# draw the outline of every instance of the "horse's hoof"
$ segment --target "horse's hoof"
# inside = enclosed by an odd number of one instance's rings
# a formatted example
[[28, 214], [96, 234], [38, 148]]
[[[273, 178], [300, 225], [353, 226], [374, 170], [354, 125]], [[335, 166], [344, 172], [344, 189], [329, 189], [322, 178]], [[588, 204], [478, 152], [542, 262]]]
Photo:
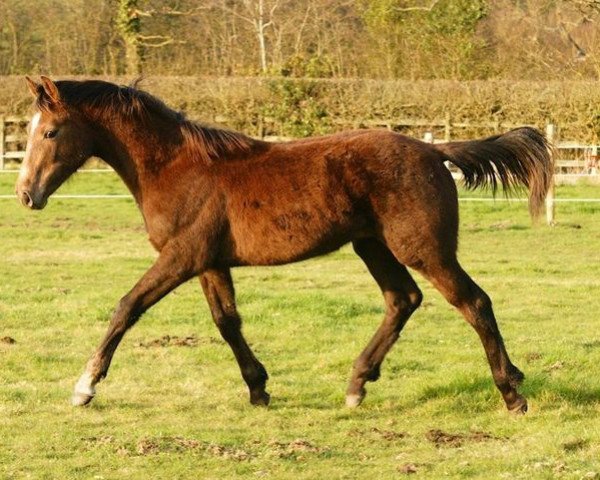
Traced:
[[360, 395], [356, 394], [347, 394], [345, 402], [347, 407], [350, 408], [355, 408], [359, 406], [362, 402], [364, 397]]
[[89, 373], [85, 372], [79, 379], [75, 386], [72, 398], [72, 406], [83, 406], [88, 404], [94, 397], [96, 392], [92, 377]]
[[527, 400], [523, 396], [519, 395], [517, 395], [517, 399], [516, 400], [512, 405], [508, 406], [509, 411], [517, 415], [523, 415], [527, 412], [528, 408]]
[[359, 393], [350, 393], [346, 395], [346, 399], [345, 403], [348, 408], [355, 408], [359, 406], [360, 406], [366, 395], [366, 391], [363, 387]]
[[91, 402], [95, 395], [91, 395], [84, 393], [75, 392], [72, 397], [71, 404], [76, 407], [80, 406], [84, 406]]
[[259, 392], [252, 392], [250, 397], [250, 401], [252, 405], [259, 406], [268, 406], [270, 402], [270, 396], [266, 391], [263, 391]]

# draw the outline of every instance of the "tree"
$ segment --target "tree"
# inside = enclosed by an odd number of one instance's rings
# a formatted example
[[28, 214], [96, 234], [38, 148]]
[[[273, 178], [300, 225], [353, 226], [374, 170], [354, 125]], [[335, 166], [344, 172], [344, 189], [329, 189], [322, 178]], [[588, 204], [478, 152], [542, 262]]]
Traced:
[[251, 25], [258, 42], [258, 47], [261, 72], [266, 73], [268, 69], [267, 52], [267, 43], [266, 34], [268, 30], [273, 24], [274, 13], [279, 6], [279, 0], [242, 0], [243, 10], [238, 10], [235, 6], [230, 6], [225, 3], [220, 4], [221, 8]]
[[140, 11], [138, 6], [139, 0], [118, 0], [117, 9], [117, 13], [115, 22], [117, 30], [124, 44], [125, 50], [125, 72], [130, 75], [136, 75], [142, 72], [143, 55], [143, 51], [140, 39], [141, 31], [141, 26]]
[[418, 2], [401, 0], [362, 0], [362, 15], [372, 40], [379, 45], [379, 49], [382, 53], [375, 61], [380, 63], [372, 66], [379, 75], [394, 78], [398, 77], [423, 78], [471, 78], [477, 75], [478, 69], [473, 68], [478, 52], [485, 48], [477, 36], [477, 26], [486, 15], [487, 0], [431, 0]]

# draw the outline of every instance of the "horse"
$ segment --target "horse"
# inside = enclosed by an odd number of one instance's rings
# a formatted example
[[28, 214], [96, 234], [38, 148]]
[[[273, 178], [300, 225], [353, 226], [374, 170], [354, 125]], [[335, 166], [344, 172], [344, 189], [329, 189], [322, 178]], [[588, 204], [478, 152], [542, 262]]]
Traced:
[[95, 397], [97, 384], [106, 377], [115, 351], [123, 337], [144, 312], [180, 285], [197, 276], [218, 330], [233, 352], [253, 405], [269, 405], [270, 397], [266, 390], [267, 372], [243, 336], [231, 274], [232, 267], [280, 265], [327, 254], [350, 242], [382, 292], [385, 308], [384, 320], [354, 363], [346, 395], [347, 407], [358, 407], [366, 396], [365, 383], [378, 380], [382, 363], [412, 313], [420, 306], [423, 297], [408, 268], [421, 274], [462, 314], [481, 339], [495, 384], [510, 412], [526, 413], [527, 401], [517, 390], [525, 376], [510, 360], [488, 296], [463, 269], [457, 259], [458, 217], [457, 186], [445, 162], [451, 162], [461, 170], [467, 187], [503, 188], [507, 192], [528, 188], [530, 213], [534, 218], [540, 214], [552, 176], [552, 147], [540, 131], [526, 126], [484, 139], [433, 145], [386, 130], [359, 130], [287, 142], [267, 142], [236, 132], [195, 123], [136, 86], [122, 86], [100, 80], [54, 81], [42, 75], [39, 83], [27, 77], [27, 85], [35, 99], [25, 155], [16, 184], [16, 193], [22, 204], [32, 209], [43, 209], [52, 193], [91, 157], [99, 157], [115, 170], [131, 192], [142, 215], [151, 244], [158, 253], [156, 261], [117, 305], [104, 337], [75, 385], [71, 403], [76, 406], [86, 405]]

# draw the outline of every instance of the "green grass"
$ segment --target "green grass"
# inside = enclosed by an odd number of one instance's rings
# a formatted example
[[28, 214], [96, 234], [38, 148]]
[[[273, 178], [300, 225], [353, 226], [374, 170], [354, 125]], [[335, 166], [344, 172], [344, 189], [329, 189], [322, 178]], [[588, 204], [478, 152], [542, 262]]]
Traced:
[[[412, 464], [418, 478], [580, 478], [600, 472], [600, 221], [600, 204], [558, 204], [556, 227], [531, 226], [524, 202], [461, 203], [460, 258], [465, 268], [491, 296], [510, 354], [527, 376], [522, 392], [529, 398], [530, 410], [525, 417], [510, 416], [493, 384], [479, 340], [473, 331], [427, 282], [416, 276], [426, 298], [383, 365], [381, 380], [368, 386], [369, 394], [360, 409], [348, 410], [342, 404], [352, 362], [378, 326], [383, 312], [381, 296], [365, 268], [348, 248], [322, 258], [284, 267], [236, 269], [234, 275], [247, 338], [270, 373], [271, 407], [264, 409], [251, 407], [232, 354], [214, 328], [197, 281], [187, 283], [146, 314], [123, 340], [107, 379], [99, 385], [97, 398], [88, 408], [76, 409], [69, 405], [71, 389], [104, 332], [113, 307], [156, 257], [147, 241], [140, 215], [130, 199], [96, 200], [52, 199], [44, 212], [29, 212], [10, 199], [0, 199], [0, 337], [11, 336], [17, 343], [0, 343], [0, 478], [211, 479], [246, 478], [293, 479], [338, 478], [398, 478]], [[124, 189], [113, 174], [78, 174], [59, 193], [124, 193]], [[198, 346], [139, 346], [166, 335], [197, 336]], [[559, 187], [557, 197], [600, 197], [599, 187]], [[427, 433], [435, 429], [463, 436], [457, 441], [437, 446]], [[0, 194], [11, 194], [15, 177], [0, 174]]]

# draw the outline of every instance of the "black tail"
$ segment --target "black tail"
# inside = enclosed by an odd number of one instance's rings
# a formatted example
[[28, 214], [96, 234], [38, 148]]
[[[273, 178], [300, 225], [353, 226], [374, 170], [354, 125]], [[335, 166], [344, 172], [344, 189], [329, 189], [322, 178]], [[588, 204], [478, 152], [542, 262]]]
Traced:
[[436, 148], [446, 154], [448, 160], [458, 167], [463, 172], [466, 188], [490, 187], [495, 195], [500, 183], [506, 195], [516, 192], [523, 186], [529, 188], [529, 208], [531, 215], [535, 218], [541, 213], [546, 195], [551, 184], [553, 173], [553, 148], [542, 133], [533, 128], [523, 127], [505, 133], [480, 140], [457, 142], [436, 145]]

